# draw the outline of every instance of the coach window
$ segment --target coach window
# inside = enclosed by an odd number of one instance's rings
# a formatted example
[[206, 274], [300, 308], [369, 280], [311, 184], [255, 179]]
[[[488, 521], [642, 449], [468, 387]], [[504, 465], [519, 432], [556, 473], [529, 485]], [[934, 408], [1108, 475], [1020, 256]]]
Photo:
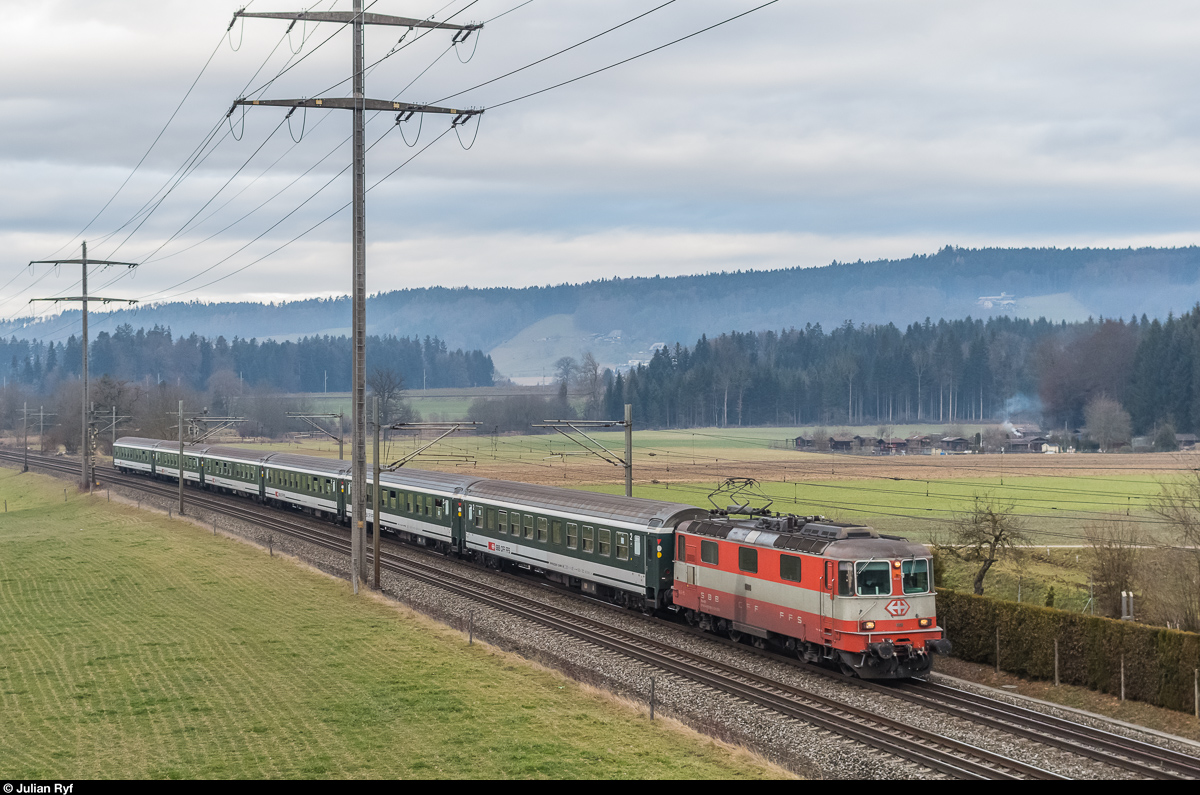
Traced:
[[701, 561], [707, 564], [718, 565], [719, 561], [719, 548], [716, 541], [701, 540]]
[[567, 523], [567, 547], [570, 549], [578, 549], [578, 526], [574, 523]]
[[433, 512], [433, 500], [432, 496], [426, 495], [424, 499], [425, 506], [424, 507], [424, 514], [427, 516], [431, 516]]
[[606, 557], [610, 555], [611, 551], [611, 541], [612, 531], [608, 529], [600, 528], [598, 532], [599, 541], [598, 550], [599, 554]]
[[616, 545], [616, 559], [624, 561], [629, 560], [629, 533], [617, 532], [615, 537]]
[[871, 596], [891, 595], [891, 567], [889, 561], [868, 561], [857, 563], [855, 567], [857, 590], [858, 595]]
[[913, 559], [902, 561], [902, 581], [904, 594], [923, 593], [929, 591], [928, 572], [928, 561], [924, 559], [917, 560]]
[[521, 515], [517, 512], [510, 512], [510, 531], [511, 535], [520, 536], [521, 532]]
[[582, 548], [584, 552], [590, 553], [594, 551], [594, 527], [585, 525], [582, 529], [583, 544]]
[[749, 573], [757, 573], [758, 569], [758, 550], [750, 547], [739, 547], [738, 554], [738, 562], [739, 570]]
[[801, 580], [801, 557], [783, 554], [780, 557], [780, 579], [799, 583]]
[[529, 539], [534, 539], [534, 516], [526, 514], [524, 517], [524, 538]]
[[541, 542], [547, 542], [549, 538], [549, 519], [539, 517], [537, 520], [537, 540]]
[[490, 531], [495, 531], [497, 526], [497, 522], [496, 509], [488, 508], [486, 514], [486, 529]]
[[474, 527], [478, 529], [483, 529], [484, 515], [484, 510], [478, 506], [472, 506], [471, 509]]
[[553, 544], [562, 546], [563, 541], [563, 537], [562, 533], [563, 529], [563, 523], [559, 520], [554, 520], [551, 525], [551, 539]]
[[507, 511], [502, 510], [498, 512], [499, 519], [498, 530], [501, 533], [507, 533]]

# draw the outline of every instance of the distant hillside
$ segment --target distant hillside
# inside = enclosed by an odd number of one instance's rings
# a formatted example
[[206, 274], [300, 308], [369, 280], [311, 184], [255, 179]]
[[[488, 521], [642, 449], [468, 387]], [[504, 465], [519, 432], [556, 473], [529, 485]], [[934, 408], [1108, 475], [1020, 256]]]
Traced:
[[[1091, 316], [1164, 316], [1189, 310], [1200, 297], [1200, 248], [1162, 249], [945, 249], [936, 253], [899, 260], [831, 264], [825, 267], [684, 276], [602, 280], [583, 284], [524, 288], [459, 289], [437, 288], [396, 291], [371, 297], [368, 308], [369, 333], [440, 337], [451, 347], [478, 348], [490, 353], [500, 374], [529, 377], [550, 373], [556, 358], [590, 350], [607, 366], [648, 359], [655, 343], [694, 342], [701, 334], [787, 328], [819, 323], [826, 328], [846, 322], [906, 324], [926, 318], [1004, 315], [1078, 321]], [[101, 329], [127, 321], [137, 327], [170, 326], [175, 333], [289, 339], [309, 334], [349, 334], [349, 300], [342, 298], [269, 305], [176, 303], [118, 311]], [[0, 334], [38, 337], [39, 323], [0, 325]]]

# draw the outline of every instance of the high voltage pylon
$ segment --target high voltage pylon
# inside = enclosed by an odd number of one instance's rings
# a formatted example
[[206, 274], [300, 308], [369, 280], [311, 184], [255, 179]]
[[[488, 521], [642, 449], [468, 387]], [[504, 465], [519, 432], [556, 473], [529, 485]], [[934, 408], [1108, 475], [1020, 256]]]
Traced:
[[352, 12], [253, 12], [237, 11], [233, 17], [302, 20], [348, 24], [353, 28], [352, 59], [352, 96], [347, 98], [331, 98], [260, 100], [237, 99], [231, 107], [228, 116], [238, 104], [303, 108], [349, 109], [353, 111], [353, 270], [352, 315], [353, 359], [352, 396], [352, 511], [354, 524], [352, 533], [351, 566], [355, 593], [359, 582], [366, 580], [366, 536], [365, 531], [366, 493], [365, 318], [366, 311], [365, 214], [365, 111], [399, 112], [397, 123], [415, 113], [437, 113], [454, 115], [456, 124], [483, 110], [460, 110], [385, 100], [366, 99], [364, 85], [364, 34], [366, 25], [454, 30], [454, 43], [462, 43], [472, 32], [481, 29], [481, 24], [459, 25], [372, 13], [364, 14], [362, 0], [354, 0]]
[[88, 296], [88, 265], [107, 267], [124, 266], [131, 269], [139, 266], [135, 263], [89, 259], [87, 255], [87, 244], [83, 241], [81, 259], [34, 261], [30, 262], [30, 266], [38, 264], [80, 264], [82, 268], [82, 295], [74, 297], [31, 298], [30, 303], [37, 301], [64, 302], [81, 302], [82, 310], [82, 432], [80, 453], [81, 457], [81, 485], [90, 491], [92, 482], [90, 474], [91, 468], [91, 441], [89, 433], [89, 415], [88, 344], [88, 301], [98, 301], [102, 303], [121, 302], [136, 304], [137, 300], [92, 296]]

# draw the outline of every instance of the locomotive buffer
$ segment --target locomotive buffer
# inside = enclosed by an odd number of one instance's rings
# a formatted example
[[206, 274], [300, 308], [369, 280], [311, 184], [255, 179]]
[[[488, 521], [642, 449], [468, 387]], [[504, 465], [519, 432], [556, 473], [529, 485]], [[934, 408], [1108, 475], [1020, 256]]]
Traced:
[[433, 113], [453, 115], [456, 126], [483, 110], [462, 110], [366, 98], [364, 87], [364, 30], [366, 25], [437, 29], [454, 31], [453, 43], [462, 43], [473, 32], [482, 28], [481, 24], [460, 25], [364, 12], [362, 0], [354, 0], [352, 11], [252, 12], [236, 11], [233, 18], [263, 18], [296, 21], [302, 20], [348, 24], [353, 28], [352, 61], [352, 97], [267, 100], [237, 99], [230, 108], [227, 119], [238, 105], [273, 106], [295, 108], [345, 109], [353, 111], [353, 256], [352, 325], [353, 354], [352, 401], [352, 511], [354, 523], [352, 535], [352, 579], [356, 594], [359, 580], [366, 580], [365, 529], [366, 493], [365, 315], [366, 311], [365, 258], [365, 111], [398, 112], [397, 124], [416, 113]]

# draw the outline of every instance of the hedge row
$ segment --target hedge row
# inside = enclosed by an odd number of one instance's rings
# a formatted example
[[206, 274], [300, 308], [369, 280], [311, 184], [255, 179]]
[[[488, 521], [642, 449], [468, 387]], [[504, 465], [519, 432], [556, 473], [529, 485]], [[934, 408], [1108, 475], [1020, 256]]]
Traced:
[[938, 618], [953, 646], [953, 655], [967, 661], [996, 664], [996, 628], [1000, 633], [1000, 667], [1006, 671], [1033, 678], [1054, 679], [1054, 640], [1059, 642], [1059, 674], [1061, 682], [1119, 695], [1121, 660], [1124, 654], [1126, 697], [1181, 711], [1194, 711], [1194, 671], [1200, 667], [1200, 636], [1196, 634], [1012, 602], [938, 588]]

